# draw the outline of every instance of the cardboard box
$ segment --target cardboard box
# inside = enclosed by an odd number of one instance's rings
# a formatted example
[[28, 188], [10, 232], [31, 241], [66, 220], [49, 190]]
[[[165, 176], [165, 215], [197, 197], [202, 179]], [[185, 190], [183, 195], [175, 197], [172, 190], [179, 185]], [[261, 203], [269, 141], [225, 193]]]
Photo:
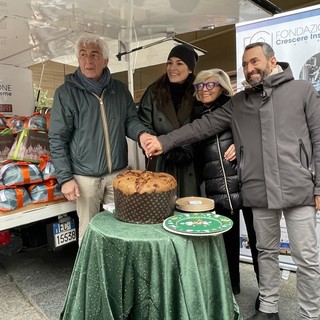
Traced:
[[9, 153], [14, 143], [15, 139], [15, 138], [12, 131], [10, 130], [2, 130], [4, 131], [0, 132], [0, 164], [1, 164], [6, 161]]
[[42, 155], [46, 155], [49, 156], [49, 144], [48, 133], [44, 131], [40, 131], [29, 129], [24, 129], [18, 134], [14, 143], [8, 155], [8, 159], [13, 160], [18, 160], [30, 162], [35, 163], [39, 163]]

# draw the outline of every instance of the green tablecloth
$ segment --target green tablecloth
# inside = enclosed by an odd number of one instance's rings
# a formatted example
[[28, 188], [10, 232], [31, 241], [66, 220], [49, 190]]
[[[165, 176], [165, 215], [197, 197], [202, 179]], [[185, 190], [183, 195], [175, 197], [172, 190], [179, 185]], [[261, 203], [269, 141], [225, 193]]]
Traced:
[[162, 224], [144, 225], [131, 224], [119, 221], [112, 214], [105, 211], [96, 215], [90, 223], [84, 237], [76, 259], [68, 290], [64, 308], [59, 319], [70, 320], [92, 319], [97, 320], [130, 319], [141, 320], [229, 320], [242, 319], [239, 315], [239, 309], [233, 295], [230, 283], [223, 239], [222, 235], [216, 236], [183, 236], [171, 233], [162, 228]]

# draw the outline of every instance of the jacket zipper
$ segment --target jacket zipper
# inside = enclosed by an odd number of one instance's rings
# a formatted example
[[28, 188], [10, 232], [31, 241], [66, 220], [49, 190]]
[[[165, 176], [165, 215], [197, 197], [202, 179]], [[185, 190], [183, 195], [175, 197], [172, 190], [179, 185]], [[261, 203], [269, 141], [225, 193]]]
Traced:
[[237, 159], [238, 161], [238, 170], [239, 186], [240, 191], [241, 193], [242, 181], [242, 168], [243, 164], [242, 166], [243, 158], [243, 146], [240, 146], [239, 153], [239, 159]]
[[109, 173], [113, 172], [112, 171], [112, 163], [111, 156], [110, 141], [109, 132], [108, 128], [107, 119], [104, 106], [103, 99], [103, 92], [101, 98], [95, 94], [93, 93], [98, 99], [100, 104], [100, 109], [103, 126], [104, 132], [106, 152], [107, 161], [107, 165]]
[[308, 155], [303, 142], [302, 139], [299, 139], [298, 141], [301, 149], [305, 155], [307, 164], [307, 170], [310, 172], [311, 176], [312, 182], [315, 183], [315, 180], [316, 178], [314, 170], [311, 169], [313, 168], [311, 168]]
[[220, 143], [218, 133], [216, 136], [216, 139], [218, 151], [220, 161], [224, 179], [225, 187], [227, 193], [228, 201], [230, 206], [231, 212], [231, 214], [235, 214], [234, 213], [233, 207], [229, 190], [228, 191], [227, 179], [224, 166], [223, 164], [223, 160], [221, 152]]

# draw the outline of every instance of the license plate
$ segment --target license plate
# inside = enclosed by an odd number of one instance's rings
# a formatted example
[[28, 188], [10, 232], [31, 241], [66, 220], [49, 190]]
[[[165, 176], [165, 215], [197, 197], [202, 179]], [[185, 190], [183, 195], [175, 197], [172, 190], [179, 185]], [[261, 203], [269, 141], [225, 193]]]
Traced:
[[74, 219], [71, 219], [71, 220], [63, 222], [54, 223], [53, 225], [54, 243], [55, 247], [57, 247], [73, 242], [77, 240], [75, 223]]

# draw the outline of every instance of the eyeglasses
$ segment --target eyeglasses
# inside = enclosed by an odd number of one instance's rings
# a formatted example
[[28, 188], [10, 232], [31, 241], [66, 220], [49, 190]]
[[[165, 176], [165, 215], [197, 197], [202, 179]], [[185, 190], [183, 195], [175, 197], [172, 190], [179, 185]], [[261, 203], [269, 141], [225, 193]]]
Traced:
[[210, 82], [204, 83], [206, 82], [200, 82], [202, 83], [197, 83], [194, 85], [196, 90], [199, 91], [203, 90], [204, 88], [205, 86], [207, 90], [211, 90], [216, 87], [220, 86], [220, 83], [216, 82]]

